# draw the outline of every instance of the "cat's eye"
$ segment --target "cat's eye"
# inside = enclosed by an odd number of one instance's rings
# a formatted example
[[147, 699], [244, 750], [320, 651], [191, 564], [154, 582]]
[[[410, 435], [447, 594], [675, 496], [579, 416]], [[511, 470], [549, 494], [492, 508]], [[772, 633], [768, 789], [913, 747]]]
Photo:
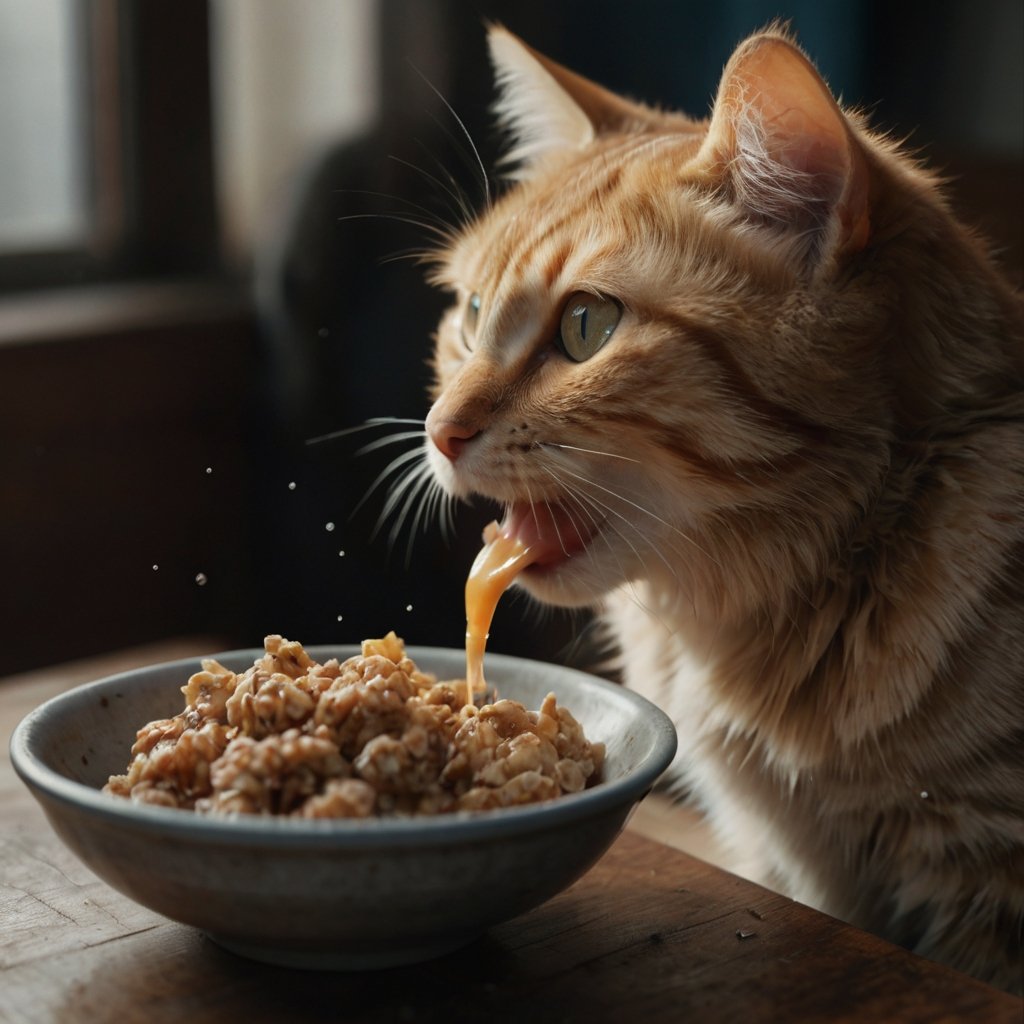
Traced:
[[572, 361], [581, 362], [590, 358], [606, 343], [615, 330], [621, 317], [621, 307], [613, 300], [578, 291], [570, 297], [562, 313], [558, 342], [560, 348]]
[[463, 315], [462, 324], [462, 341], [468, 346], [475, 336], [481, 305], [481, 300], [478, 293], [473, 293], [469, 298]]

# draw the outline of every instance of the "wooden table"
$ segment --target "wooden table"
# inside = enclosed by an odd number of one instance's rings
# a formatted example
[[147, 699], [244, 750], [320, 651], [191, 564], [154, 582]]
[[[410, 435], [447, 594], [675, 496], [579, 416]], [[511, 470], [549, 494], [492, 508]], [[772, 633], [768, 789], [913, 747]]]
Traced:
[[7, 760], [8, 739], [17, 720], [45, 699], [77, 683], [125, 668], [216, 649], [199, 641], [162, 645], [0, 681], [0, 1020], [5, 1024], [86, 1024], [359, 1021], [673, 1022], [846, 1021], [894, 1022], [993, 1021], [1022, 1024], [1024, 1002], [891, 945], [627, 829], [600, 863], [570, 889], [539, 908], [497, 928], [470, 948], [417, 967], [356, 974], [300, 972], [254, 964], [223, 951], [199, 933], [139, 907], [94, 877], [59, 842]]

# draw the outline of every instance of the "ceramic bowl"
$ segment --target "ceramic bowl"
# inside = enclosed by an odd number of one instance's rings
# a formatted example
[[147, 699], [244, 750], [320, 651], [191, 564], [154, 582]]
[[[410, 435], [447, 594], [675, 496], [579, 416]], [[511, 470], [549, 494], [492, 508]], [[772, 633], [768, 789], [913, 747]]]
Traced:
[[[150, 720], [171, 716], [182, 709], [181, 685], [201, 666], [193, 659], [149, 667], [99, 680], [54, 698], [25, 717], [12, 736], [13, 765], [38, 800], [59, 837], [101, 878], [134, 900], [168, 917], [203, 930], [221, 945], [248, 957], [288, 966], [345, 969], [391, 966], [431, 958], [468, 943], [489, 927], [539, 905], [582, 875], [611, 844], [630, 814], [671, 761], [676, 748], [675, 728], [661, 711], [628, 690], [568, 668], [491, 654], [487, 660], [488, 682], [506, 696], [536, 709], [549, 691], [581, 721], [588, 738], [608, 746], [601, 782], [583, 792], [527, 807], [419, 818], [338, 821], [200, 816], [188, 811], [136, 804], [100, 792], [109, 774], [123, 772], [137, 728]], [[421, 668], [448, 679], [464, 676], [463, 651], [412, 647], [409, 653]], [[264, 652], [250, 649], [217, 656], [225, 665], [241, 672]], [[317, 661], [359, 653], [356, 647], [310, 647]]]

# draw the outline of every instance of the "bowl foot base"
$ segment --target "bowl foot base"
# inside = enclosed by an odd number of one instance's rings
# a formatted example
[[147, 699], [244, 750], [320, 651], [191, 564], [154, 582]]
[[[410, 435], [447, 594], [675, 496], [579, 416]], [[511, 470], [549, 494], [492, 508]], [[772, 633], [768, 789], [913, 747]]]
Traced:
[[208, 938], [229, 952], [248, 959], [278, 966], [296, 969], [330, 971], [360, 971], [384, 969], [412, 964], [434, 959], [467, 945], [476, 937], [463, 935], [449, 939], [406, 945], [400, 944], [377, 950], [349, 951], [297, 949], [207, 932]]

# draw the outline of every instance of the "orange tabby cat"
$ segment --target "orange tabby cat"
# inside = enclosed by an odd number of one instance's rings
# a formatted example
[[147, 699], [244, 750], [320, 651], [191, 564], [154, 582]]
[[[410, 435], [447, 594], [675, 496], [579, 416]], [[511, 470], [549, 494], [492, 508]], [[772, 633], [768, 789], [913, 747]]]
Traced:
[[1002, 986], [1020, 989], [1024, 880], [1024, 332], [1021, 301], [999, 277], [982, 244], [953, 218], [932, 177], [837, 104], [809, 61], [782, 31], [769, 30], [740, 45], [727, 66], [708, 122], [624, 101], [538, 55], [500, 28], [490, 38], [518, 182], [443, 252], [435, 279], [456, 295], [437, 335], [437, 397], [427, 421], [434, 473], [451, 495], [482, 494], [506, 504], [505, 532], [534, 544], [538, 558], [521, 582], [538, 600], [563, 605], [600, 604], [621, 648], [625, 681], [673, 714], [682, 740], [678, 772], [724, 838], [747, 859], [744, 872], [824, 910]]

